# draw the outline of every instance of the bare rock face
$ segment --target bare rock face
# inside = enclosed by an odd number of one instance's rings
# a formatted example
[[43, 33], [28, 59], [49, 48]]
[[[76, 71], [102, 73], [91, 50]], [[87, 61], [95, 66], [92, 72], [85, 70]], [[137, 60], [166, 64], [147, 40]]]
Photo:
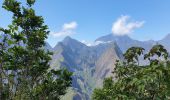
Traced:
[[103, 84], [103, 79], [107, 77], [111, 77], [111, 75], [114, 79], [114, 77], [113, 73], [112, 73], [115, 67], [116, 60], [120, 60], [123, 59], [122, 55], [120, 55], [121, 53], [119, 48], [114, 45], [111, 45], [112, 47], [106, 49], [106, 50], [97, 61], [95, 70], [95, 74], [94, 76], [96, 80], [96, 87], [101, 87]]

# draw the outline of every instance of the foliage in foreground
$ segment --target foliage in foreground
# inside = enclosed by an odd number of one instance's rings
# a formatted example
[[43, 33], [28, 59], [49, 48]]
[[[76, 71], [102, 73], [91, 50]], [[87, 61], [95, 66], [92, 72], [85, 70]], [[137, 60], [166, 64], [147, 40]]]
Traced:
[[6, 10], [13, 14], [11, 26], [10, 24], [7, 29], [0, 28], [0, 100], [46, 100], [51, 99], [59, 100], [60, 96], [65, 94], [67, 89], [71, 84], [71, 73], [64, 69], [56, 71], [54, 70], [50, 70], [50, 66], [49, 62], [51, 59], [51, 52], [44, 50], [43, 48], [45, 44], [45, 40], [49, 32], [47, 31], [48, 27], [45, 25], [42, 17], [36, 15], [34, 10], [32, 6], [35, 2], [35, 0], [27, 0], [25, 5], [20, 2], [16, 0], [5, 0], [2, 7]]
[[93, 94], [92, 96], [93, 100], [169, 100], [170, 98], [170, 62], [168, 59], [168, 53], [166, 49], [161, 45], [156, 44], [149, 52], [149, 53], [144, 55], [144, 60], [148, 60], [150, 62], [146, 65], [140, 66], [139, 61], [139, 56], [143, 54], [144, 49], [139, 47], [133, 47], [127, 50], [125, 54], [124, 53], [125, 62], [117, 61], [115, 69], [113, 73], [115, 75], [116, 79], [114, 81], [112, 77], [104, 79], [103, 88], [99, 89], [95, 89]]

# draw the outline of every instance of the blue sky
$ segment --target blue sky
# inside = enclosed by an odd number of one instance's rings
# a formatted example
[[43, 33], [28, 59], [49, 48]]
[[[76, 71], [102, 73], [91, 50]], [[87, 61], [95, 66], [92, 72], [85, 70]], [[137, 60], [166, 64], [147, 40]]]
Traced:
[[[47, 41], [53, 46], [59, 41], [61, 41], [67, 34], [74, 38], [81, 41], [84, 40], [88, 42], [92, 42], [97, 38], [104, 35], [114, 32], [120, 33], [122, 35], [127, 34], [131, 37], [135, 39], [145, 41], [143, 40], [148, 40], [152, 39], [154, 40], [158, 40], [170, 33], [170, 0], [38, 0], [34, 6], [38, 15], [42, 15], [45, 20], [45, 24], [48, 25], [51, 32]], [[6, 27], [10, 22], [11, 18], [10, 13], [5, 11], [0, 7], [0, 27]], [[2, 5], [2, 0], [0, 0], [0, 4]]]

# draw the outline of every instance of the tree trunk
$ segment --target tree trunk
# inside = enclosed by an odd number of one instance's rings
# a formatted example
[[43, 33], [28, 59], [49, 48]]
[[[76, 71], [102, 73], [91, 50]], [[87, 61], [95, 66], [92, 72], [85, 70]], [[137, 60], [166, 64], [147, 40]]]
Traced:
[[[2, 61], [0, 61], [0, 100], [2, 100], [2, 94], [3, 88], [3, 84], [2, 81], [3, 83], [2, 76]], [[0, 58], [0, 60], [1, 60], [1, 59]]]
[[0, 60], [0, 100], [2, 100], [3, 88], [3, 78], [2, 80], [3, 76], [2, 78], [3, 68], [3, 51], [4, 47], [1, 43], [0, 48], [0, 53], [1, 51]]

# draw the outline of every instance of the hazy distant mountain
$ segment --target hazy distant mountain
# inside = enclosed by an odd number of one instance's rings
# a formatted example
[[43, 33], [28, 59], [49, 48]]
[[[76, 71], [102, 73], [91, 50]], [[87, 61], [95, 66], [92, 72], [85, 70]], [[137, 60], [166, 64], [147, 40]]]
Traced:
[[129, 48], [133, 46], [139, 46], [145, 48], [147, 50], [149, 50], [155, 42], [153, 41], [141, 41], [135, 40], [126, 35], [122, 36], [112, 35], [114, 34], [108, 34], [110, 35], [103, 36], [95, 40], [96, 41], [105, 41], [103, 42], [111, 41], [115, 41], [123, 52], [124, 52]]
[[[69, 99], [80, 100], [89, 100], [93, 89], [96, 87], [98, 87], [102, 86], [102, 83], [103, 79], [111, 75], [111, 73], [113, 70], [116, 59], [121, 59], [122, 57], [122, 53], [117, 44], [113, 42], [105, 44], [100, 44], [96, 46], [89, 47], [82, 43], [69, 37], [66, 37], [63, 41], [58, 43], [53, 49], [54, 54], [52, 58], [51, 65], [52, 68], [60, 68], [64, 67], [68, 69], [70, 71], [74, 72], [72, 88], [67, 95], [68, 95]], [[66, 99], [68, 100], [68, 98], [64, 98]], [[72, 94], [72, 96], [69, 95]]]
[[170, 53], [170, 34], [169, 34], [162, 39], [163, 40], [158, 41], [158, 43], [159, 43], [165, 46], [165, 47]]
[[145, 48], [147, 52], [154, 44], [155, 44], [159, 43], [163, 45], [163, 47], [164, 45], [166, 49], [170, 52], [170, 34], [169, 34], [162, 39], [158, 41], [151, 40], [147, 41], [141, 41], [135, 40], [126, 35], [122, 36], [118, 36], [111, 34], [107, 34], [109, 35], [103, 36], [95, 40], [96, 41], [102, 41], [106, 42], [111, 41], [115, 41], [123, 52], [124, 52], [129, 48], [133, 46], [139, 46]]

